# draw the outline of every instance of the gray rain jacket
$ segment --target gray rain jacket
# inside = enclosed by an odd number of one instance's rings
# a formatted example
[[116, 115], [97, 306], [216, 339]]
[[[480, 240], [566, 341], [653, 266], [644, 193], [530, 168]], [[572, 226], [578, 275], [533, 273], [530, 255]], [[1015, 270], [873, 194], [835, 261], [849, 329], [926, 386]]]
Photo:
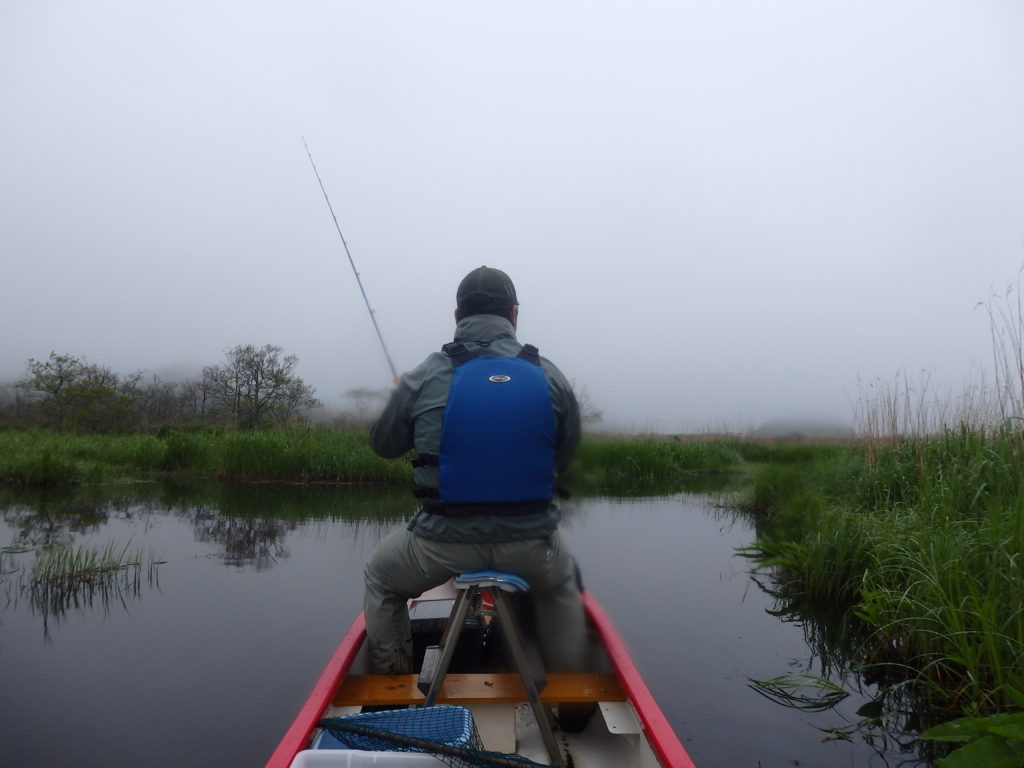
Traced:
[[[444, 413], [454, 370], [451, 360], [443, 352], [435, 352], [413, 371], [403, 375], [370, 435], [371, 446], [376, 453], [385, 458], [399, 458], [414, 450], [416, 454], [439, 454]], [[420, 509], [409, 524], [409, 530], [425, 538], [451, 542], [503, 542], [546, 537], [555, 531], [560, 517], [558, 506], [553, 500], [544, 511], [515, 515], [484, 514], [449, 517]], [[556, 470], [561, 473], [567, 469], [580, 439], [580, 416], [577, 401], [567, 380], [554, 364], [542, 357], [541, 365], [549, 384], [558, 426], [556, 450]], [[472, 351], [495, 356], [516, 356], [522, 349], [512, 324], [505, 317], [483, 314], [464, 318], [456, 327], [454, 339]], [[414, 468], [414, 482], [416, 486], [436, 489], [439, 484], [439, 469], [435, 465]]]

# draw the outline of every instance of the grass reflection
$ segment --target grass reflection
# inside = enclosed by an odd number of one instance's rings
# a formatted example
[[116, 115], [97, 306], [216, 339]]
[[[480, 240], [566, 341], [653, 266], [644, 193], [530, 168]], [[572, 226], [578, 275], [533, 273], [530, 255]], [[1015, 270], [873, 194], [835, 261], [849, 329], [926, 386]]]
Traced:
[[119, 604], [127, 609], [127, 601], [139, 598], [144, 584], [149, 587], [158, 586], [158, 568], [162, 563], [153, 552], [111, 542], [102, 547], [60, 543], [37, 548], [16, 544], [0, 549], [0, 584], [5, 600], [4, 606], [24, 600], [33, 614], [43, 617], [44, 636], [49, 637], [50, 619], [60, 619], [70, 612], [99, 608], [106, 612], [112, 605]]

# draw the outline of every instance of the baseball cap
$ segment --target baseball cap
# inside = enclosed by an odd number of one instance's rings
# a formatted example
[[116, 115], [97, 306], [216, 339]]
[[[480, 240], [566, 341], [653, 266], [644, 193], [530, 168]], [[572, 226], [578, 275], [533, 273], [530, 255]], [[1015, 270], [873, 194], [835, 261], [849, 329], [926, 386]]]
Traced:
[[503, 312], [518, 304], [514, 285], [506, 273], [498, 269], [482, 266], [468, 273], [457, 289], [457, 307], [461, 310], [472, 313]]

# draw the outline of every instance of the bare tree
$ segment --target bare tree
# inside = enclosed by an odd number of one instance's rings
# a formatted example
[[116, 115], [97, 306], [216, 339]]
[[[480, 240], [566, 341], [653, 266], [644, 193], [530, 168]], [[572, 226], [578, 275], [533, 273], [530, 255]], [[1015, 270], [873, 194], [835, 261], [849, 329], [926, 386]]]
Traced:
[[198, 378], [185, 382], [182, 387], [182, 406], [185, 414], [195, 421], [207, 421], [216, 409], [214, 394], [214, 383], [210, 373], [215, 369], [207, 367]]
[[226, 359], [223, 364], [204, 368], [203, 377], [218, 408], [227, 414], [236, 426], [250, 428], [285, 423], [303, 411], [316, 407], [319, 403], [314, 396], [314, 390], [294, 374], [299, 359], [294, 355], [281, 356], [281, 347], [267, 344], [261, 348], [250, 345], [240, 345], [226, 351]]
[[14, 383], [8, 383], [0, 384], [0, 423], [12, 423], [17, 420], [18, 410], [18, 392]]
[[163, 381], [154, 374], [148, 383], [138, 382], [134, 389], [135, 393], [136, 410], [138, 426], [146, 430], [161, 425], [168, 425], [182, 420], [184, 413], [184, 398], [176, 383]]

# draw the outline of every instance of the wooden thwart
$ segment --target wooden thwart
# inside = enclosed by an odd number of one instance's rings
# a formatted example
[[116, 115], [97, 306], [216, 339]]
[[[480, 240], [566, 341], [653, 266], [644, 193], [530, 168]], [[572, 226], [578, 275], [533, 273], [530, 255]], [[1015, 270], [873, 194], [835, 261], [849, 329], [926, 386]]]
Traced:
[[[396, 705], [421, 703], [425, 697], [417, 688], [418, 675], [348, 675], [333, 700], [336, 706], [367, 705]], [[520, 702], [526, 700], [526, 694], [518, 674], [468, 674], [450, 673], [445, 678], [438, 703], [467, 704], [479, 701], [500, 702]], [[546, 703], [574, 702], [623, 701], [625, 696], [614, 674], [572, 673], [568, 674], [548, 673], [546, 686], [539, 697]]]

